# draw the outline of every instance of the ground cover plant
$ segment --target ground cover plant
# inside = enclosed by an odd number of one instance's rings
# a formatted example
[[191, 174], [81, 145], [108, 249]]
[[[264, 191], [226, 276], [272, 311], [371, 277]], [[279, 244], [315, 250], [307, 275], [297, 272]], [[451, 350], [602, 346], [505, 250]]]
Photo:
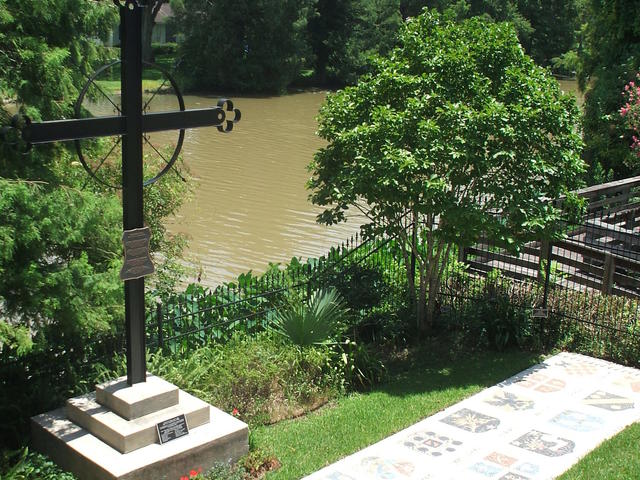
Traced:
[[152, 355], [148, 369], [155, 374], [252, 425], [269, 424], [283, 419], [301, 415], [322, 405], [342, 392], [345, 387], [345, 366], [339, 353], [328, 346], [317, 345], [304, 348], [294, 348], [274, 334], [262, 333], [252, 338], [244, 335], [237, 335], [224, 344], [213, 344], [185, 353], [179, 357], [174, 356]]

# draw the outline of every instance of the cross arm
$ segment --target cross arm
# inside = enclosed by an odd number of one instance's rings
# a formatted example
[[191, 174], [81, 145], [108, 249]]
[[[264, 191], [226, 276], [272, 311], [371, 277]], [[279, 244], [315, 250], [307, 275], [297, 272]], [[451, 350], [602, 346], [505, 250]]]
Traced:
[[182, 111], [155, 113], [148, 113], [143, 115], [142, 128], [143, 133], [150, 132], [192, 128], [208, 126], [219, 126], [225, 121], [225, 112], [219, 107], [213, 107], [215, 108], [197, 109]]
[[23, 141], [29, 144], [38, 144], [98, 137], [124, 134], [126, 126], [125, 121], [125, 117], [119, 116], [106, 116], [93, 118], [50, 121], [38, 123], [32, 123], [27, 119], [22, 130], [22, 137]]
[[[122, 135], [126, 133], [127, 116], [109, 116], [80, 119], [59, 120], [34, 123], [26, 116], [21, 118], [13, 118], [12, 127], [20, 131], [22, 140], [28, 144], [39, 144], [99, 137]], [[217, 106], [212, 108], [168, 112], [150, 113], [142, 115], [142, 133], [210, 126], [220, 127], [227, 118], [223, 107]], [[236, 117], [240, 115], [236, 112]]]

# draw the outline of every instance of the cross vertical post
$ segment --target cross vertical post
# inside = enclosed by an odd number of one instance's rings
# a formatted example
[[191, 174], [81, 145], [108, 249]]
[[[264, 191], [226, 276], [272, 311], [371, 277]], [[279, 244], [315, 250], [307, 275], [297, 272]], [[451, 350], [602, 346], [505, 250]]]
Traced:
[[[123, 194], [123, 225], [125, 231], [143, 227], [143, 166], [141, 160], [143, 156], [142, 139], [142, 50], [141, 41], [142, 19], [142, 7], [133, 2], [120, 7], [121, 33], [121, 73], [122, 113], [126, 119], [125, 135], [123, 137], [122, 166]], [[145, 314], [144, 277], [125, 281], [125, 311], [126, 333], [127, 383], [131, 385], [146, 381]]]

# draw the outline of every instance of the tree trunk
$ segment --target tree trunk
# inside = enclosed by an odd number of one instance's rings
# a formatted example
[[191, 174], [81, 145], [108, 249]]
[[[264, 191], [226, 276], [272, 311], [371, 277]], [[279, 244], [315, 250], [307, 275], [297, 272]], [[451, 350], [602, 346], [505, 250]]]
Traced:
[[144, 10], [142, 21], [142, 57], [143, 61], [152, 63], [154, 61], [152, 47], [152, 36], [154, 23], [154, 19], [152, 13], [153, 9], [148, 5]]
[[426, 306], [425, 321], [425, 331], [429, 331], [433, 324], [435, 317], [436, 304], [438, 289], [438, 280], [430, 283], [428, 290], [428, 298]]
[[154, 59], [152, 47], [152, 36], [156, 18], [163, 4], [168, 3], [168, 0], [148, 0], [143, 12], [142, 19], [142, 53], [143, 61], [150, 62], [154, 62]]

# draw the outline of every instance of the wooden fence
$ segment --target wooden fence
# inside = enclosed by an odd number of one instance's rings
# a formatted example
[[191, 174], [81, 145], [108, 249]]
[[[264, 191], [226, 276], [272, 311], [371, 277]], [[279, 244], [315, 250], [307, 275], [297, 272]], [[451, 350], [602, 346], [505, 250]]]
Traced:
[[472, 272], [484, 274], [498, 268], [505, 276], [519, 280], [534, 280], [543, 281], [547, 271], [547, 260], [550, 259], [549, 274], [551, 282], [579, 290], [594, 290], [634, 298], [640, 298], [640, 176], [590, 187], [575, 192], [587, 200], [586, 212], [580, 224], [568, 226], [566, 239], [551, 244], [547, 242], [532, 242], [524, 246], [519, 256], [514, 256], [485, 240], [460, 252], [460, 260], [468, 264]]

